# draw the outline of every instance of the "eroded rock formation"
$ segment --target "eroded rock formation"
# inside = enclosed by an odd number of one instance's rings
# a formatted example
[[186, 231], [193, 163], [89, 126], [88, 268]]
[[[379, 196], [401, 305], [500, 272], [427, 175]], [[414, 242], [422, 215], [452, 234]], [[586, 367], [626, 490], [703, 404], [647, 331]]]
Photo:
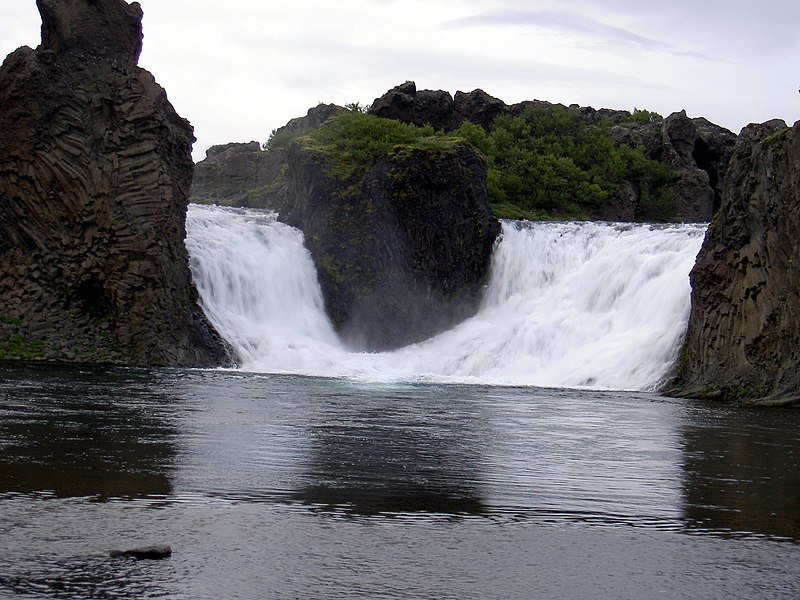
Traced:
[[438, 129], [449, 131], [458, 128], [466, 119], [485, 128], [499, 115], [509, 109], [503, 101], [493, 97], [479, 89], [467, 93], [457, 91], [454, 98], [449, 92], [441, 90], [417, 90], [415, 82], [408, 81], [393, 88], [373, 102], [368, 112], [378, 117], [393, 119], [421, 126], [428, 124]]
[[800, 121], [789, 129], [782, 120], [746, 127], [739, 137], [731, 160], [720, 209], [711, 225], [691, 277], [693, 291], [690, 324], [676, 382], [667, 391], [684, 395], [769, 403], [800, 402], [800, 247], [797, 240], [800, 227]]
[[1, 357], [95, 362], [104, 361], [151, 365], [206, 365], [227, 362], [227, 350], [199, 308], [183, 242], [186, 205], [193, 167], [190, 152], [194, 134], [188, 122], [178, 116], [151, 74], [136, 66], [142, 45], [141, 8], [120, 0], [36, 0], [42, 17], [42, 43], [35, 51], [25, 46], [10, 54], [0, 69], [0, 351]]
[[290, 146], [287, 177], [288, 203], [280, 219], [303, 230], [318, 272], [328, 314], [345, 340], [358, 349], [383, 350], [426, 339], [475, 313], [487, 274], [493, 245], [500, 228], [488, 205], [485, 188], [486, 166], [480, 156], [465, 143], [441, 153], [403, 147], [380, 159], [365, 172], [343, 180], [326, 173], [326, 157], [311, 147], [300, 143]]
[[736, 139], [735, 135], [703, 118], [689, 119], [684, 110], [673, 114], [666, 118], [660, 128], [661, 142], [651, 149], [650, 156], [671, 167], [678, 175], [677, 181], [672, 185], [679, 205], [675, 208], [684, 221], [709, 222], [720, 205], [724, 179]]

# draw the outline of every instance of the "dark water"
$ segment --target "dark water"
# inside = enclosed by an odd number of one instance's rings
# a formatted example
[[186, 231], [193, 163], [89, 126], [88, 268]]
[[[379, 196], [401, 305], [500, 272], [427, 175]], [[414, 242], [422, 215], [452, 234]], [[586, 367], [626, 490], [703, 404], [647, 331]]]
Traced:
[[[800, 587], [800, 411], [754, 411], [672, 400], [644, 394], [466, 386], [360, 384], [346, 381], [221, 372], [70, 369], [0, 366], [0, 597], [71, 598], [797, 598]], [[171, 544], [174, 556], [157, 562], [110, 558], [107, 551], [153, 543]]]

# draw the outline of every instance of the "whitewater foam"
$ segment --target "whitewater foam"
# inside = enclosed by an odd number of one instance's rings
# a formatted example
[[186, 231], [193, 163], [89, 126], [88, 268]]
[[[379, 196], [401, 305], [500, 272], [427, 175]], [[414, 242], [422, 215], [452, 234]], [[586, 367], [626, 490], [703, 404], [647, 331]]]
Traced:
[[504, 222], [482, 308], [475, 317], [427, 341], [386, 353], [352, 353], [341, 343], [327, 317], [314, 266], [300, 231], [277, 222], [275, 215], [260, 211], [191, 205], [187, 219], [187, 242], [193, 275], [206, 315], [240, 354], [244, 371], [358, 378], [373, 381], [423, 381], [637, 390], [652, 390], [660, 385], [674, 361], [688, 322], [690, 295], [688, 275], [706, 232], [704, 225], [671, 225], [667, 226], [591, 223], [538, 223]]

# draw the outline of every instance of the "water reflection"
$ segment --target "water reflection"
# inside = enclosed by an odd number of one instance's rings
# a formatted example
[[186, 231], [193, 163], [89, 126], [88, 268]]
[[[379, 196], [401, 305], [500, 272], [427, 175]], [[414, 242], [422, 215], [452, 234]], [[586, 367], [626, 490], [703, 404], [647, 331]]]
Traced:
[[59, 497], [93, 497], [99, 500], [114, 498], [131, 498], [170, 494], [175, 432], [167, 412], [171, 400], [159, 391], [152, 372], [130, 370], [42, 366], [12, 367], [7, 365], [0, 369], [0, 493], [44, 494]]
[[480, 514], [486, 510], [482, 486], [487, 428], [477, 403], [454, 398], [450, 389], [445, 409], [438, 400], [436, 387], [421, 387], [401, 393], [371, 389], [329, 394], [318, 403], [309, 419], [310, 457], [301, 478], [305, 483], [294, 495], [296, 500], [315, 505], [334, 506], [361, 514], [418, 512], [457, 514]]
[[691, 528], [729, 532], [742, 532], [800, 539], [800, 412], [794, 410], [752, 410], [715, 406], [695, 406], [695, 413], [691, 414], [684, 432], [684, 514]]

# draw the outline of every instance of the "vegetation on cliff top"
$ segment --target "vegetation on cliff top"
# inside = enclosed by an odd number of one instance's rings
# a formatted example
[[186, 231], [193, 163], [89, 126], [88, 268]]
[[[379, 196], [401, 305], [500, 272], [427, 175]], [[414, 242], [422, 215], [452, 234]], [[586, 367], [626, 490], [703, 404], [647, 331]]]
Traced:
[[[488, 130], [466, 121], [455, 133], [463, 137], [483, 152], [489, 160], [487, 186], [490, 202], [499, 217], [589, 219], [600, 213], [603, 206], [614, 199], [625, 185], [632, 185], [639, 197], [639, 217], [644, 220], [665, 220], [670, 218], [674, 210], [674, 199], [667, 186], [676, 175], [661, 163], [647, 157], [643, 148], [616, 143], [611, 134], [611, 123], [606, 120], [587, 125], [576, 111], [560, 106], [531, 108], [518, 117], [505, 114], [496, 118]], [[659, 117], [653, 113], [641, 111], [649, 121]], [[641, 116], [636, 112], [630, 120], [640, 120]]]
[[429, 125], [422, 127], [369, 115], [359, 110], [347, 110], [338, 114], [307, 135], [297, 138], [279, 131], [274, 132], [267, 144], [267, 149], [285, 148], [294, 141], [299, 139], [305, 144], [324, 155], [328, 162], [328, 173], [339, 179], [347, 179], [356, 173], [364, 171], [379, 158], [397, 152], [412, 150], [419, 150], [431, 155], [440, 156], [454, 151], [457, 146], [467, 142], [462, 136], [448, 135], [441, 131], [436, 131]]
[[[330, 175], [345, 180], [369, 167], [378, 157], [405, 150], [420, 150], [436, 155], [454, 151], [460, 144], [469, 143], [485, 154], [488, 165], [487, 190], [490, 203], [496, 215], [502, 218], [554, 219], [591, 219], [602, 213], [602, 208], [623, 192], [623, 187], [631, 186], [639, 198], [638, 215], [642, 220], [669, 220], [674, 210], [674, 197], [668, 187], [676, 175], [664, 165], [647, 157], [643, 148], [614, 143], [609, 121], [586, 124], [575, 110], [557, 106], [530, 108], [520, 116], [500, 115], [487, 130], [466, 120], [459, 129], [449, 133], [435, 130], [431, 125], [418, 126], [367, 114], [357, 108], [343, 111], [299, 140], [326, 156]], [[280, 130], [274, 133], [265, 146], [269, 150], [287, 147], [298, 138]], [[653, 122], [661, 118], [657, 114], [646, 111], [636, 111], [630, 120]]]

